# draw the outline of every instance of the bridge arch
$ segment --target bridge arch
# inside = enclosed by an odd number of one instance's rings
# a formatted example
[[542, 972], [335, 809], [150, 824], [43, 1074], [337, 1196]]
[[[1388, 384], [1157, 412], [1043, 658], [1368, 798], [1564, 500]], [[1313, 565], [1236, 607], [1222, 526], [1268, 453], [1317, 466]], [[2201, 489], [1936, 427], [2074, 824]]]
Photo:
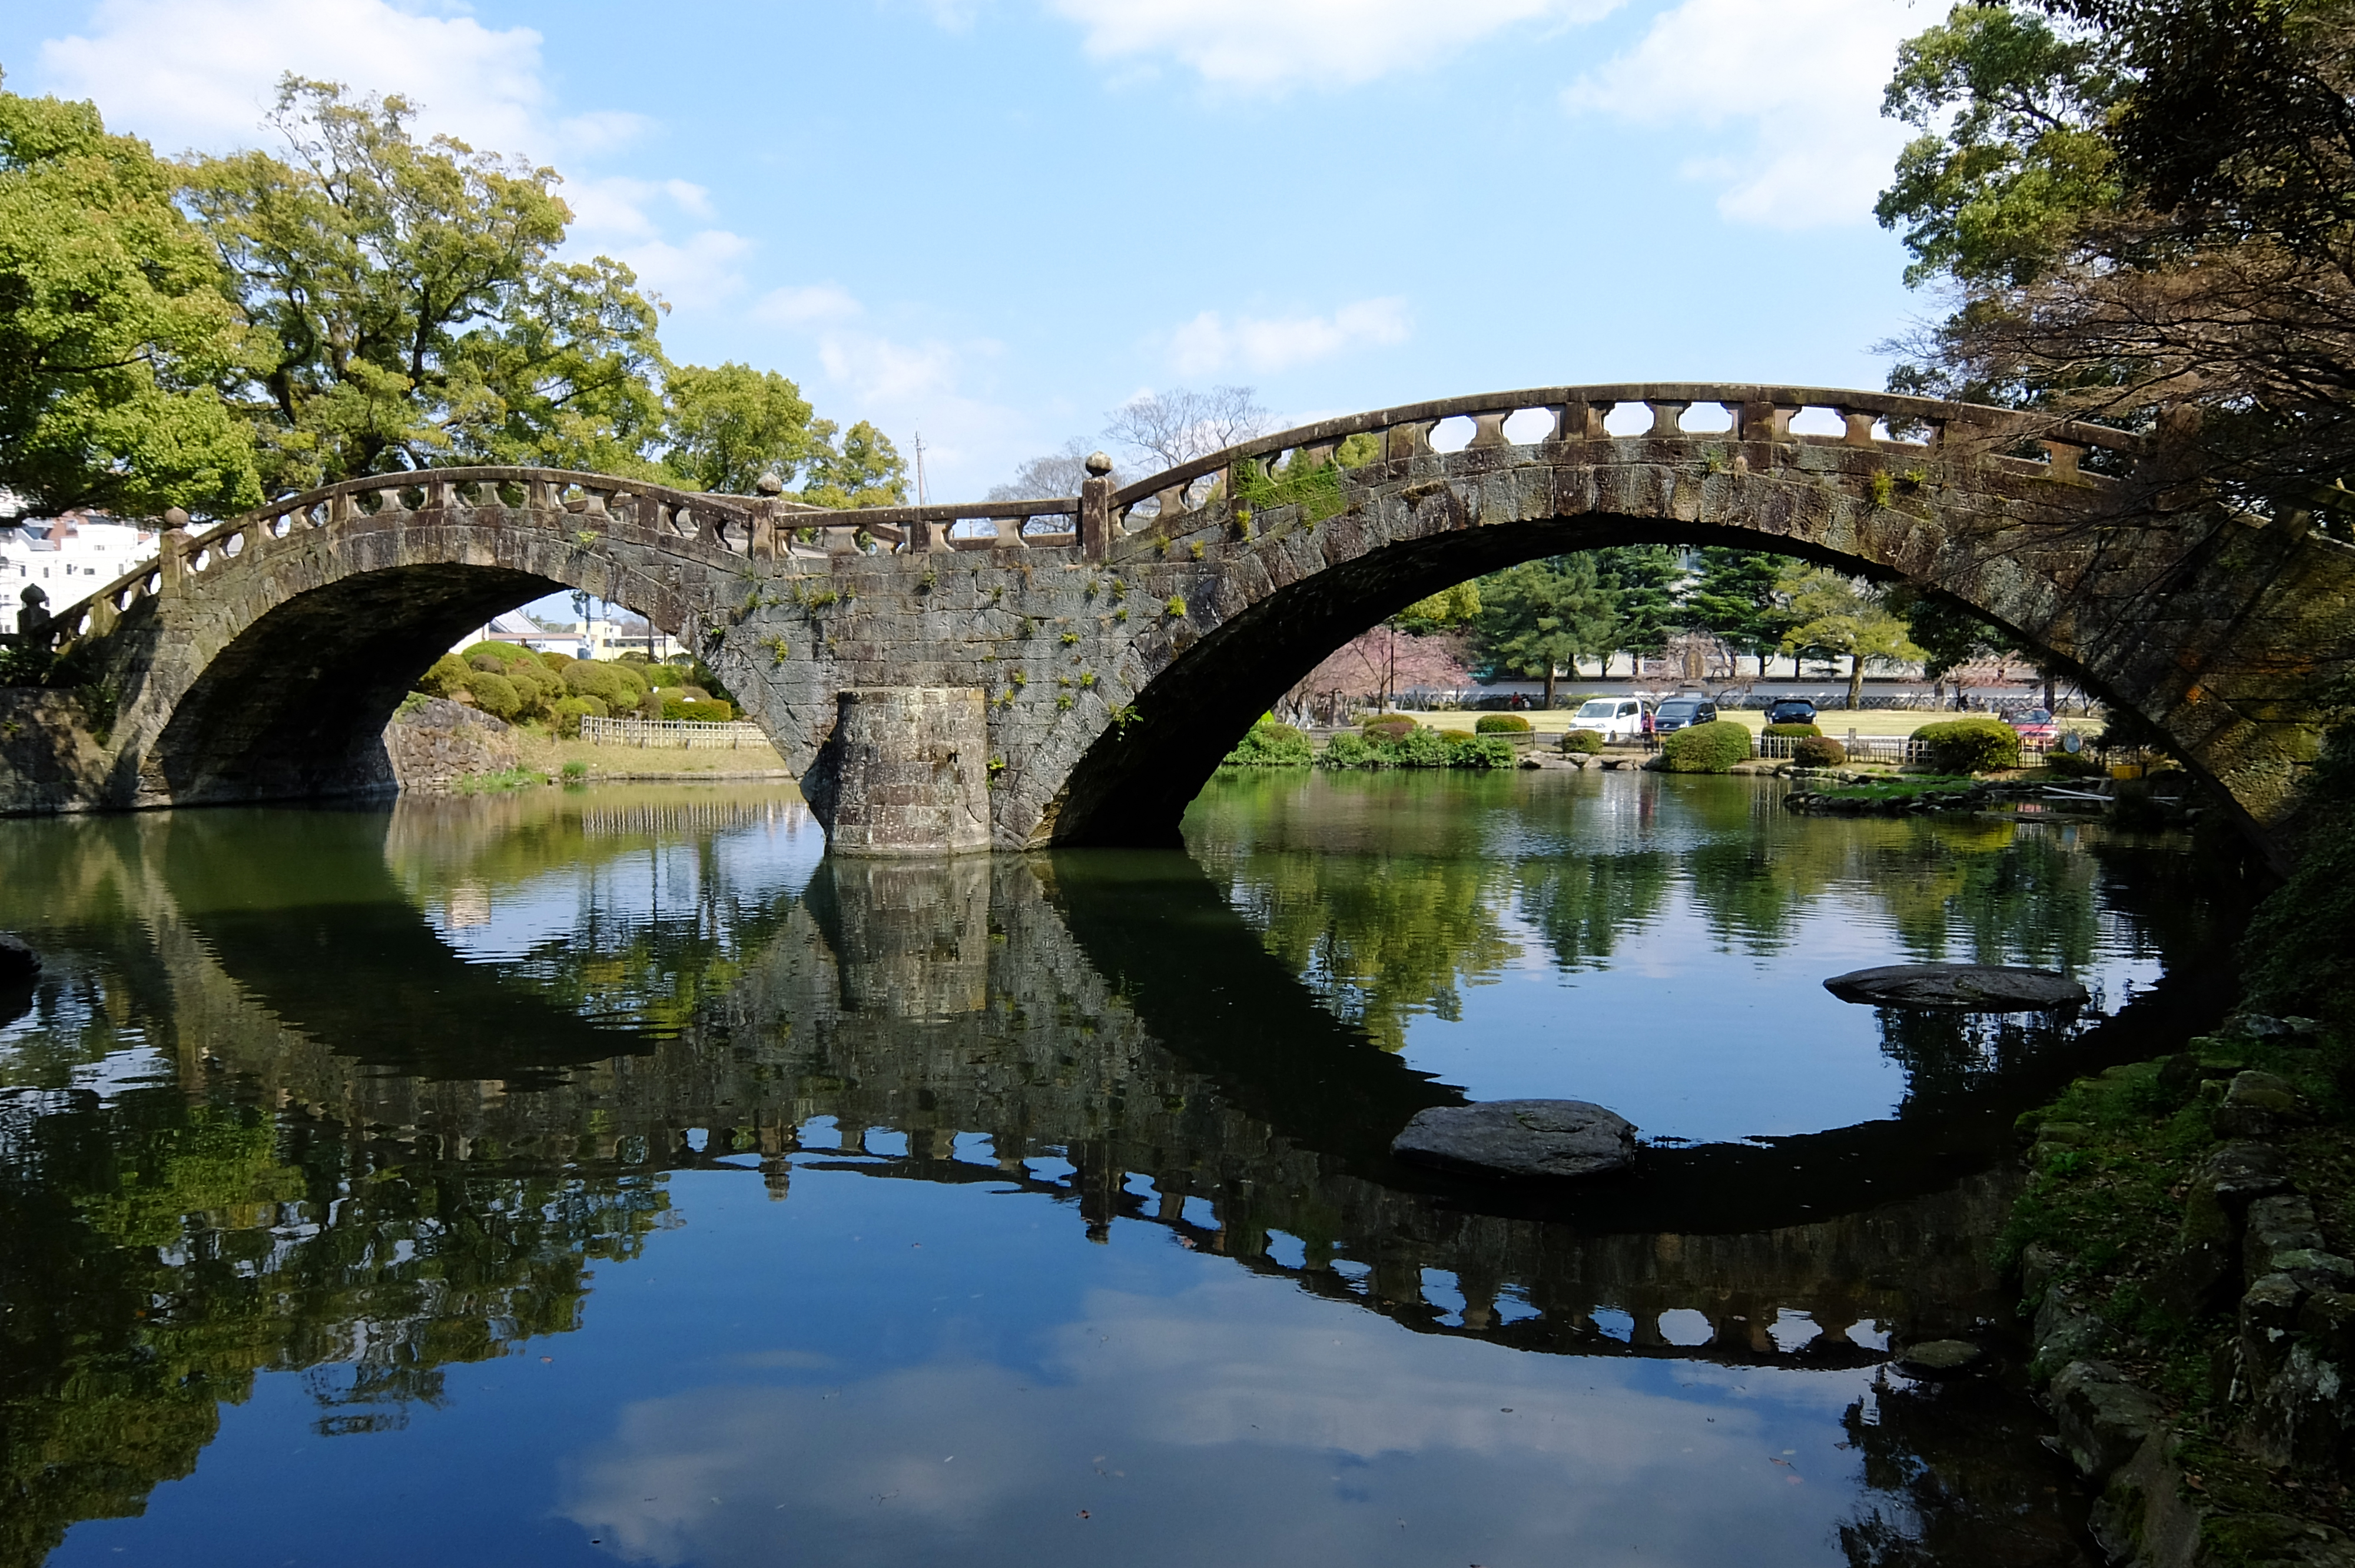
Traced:
[[494, 616], [551, 592], [577, 588], [633, 608], [671, 636], [688, 637], [709, 615], [716, 584], [741, 575], [778, 503], [691, 494], [601, 476], [538, 469], [471, 468], [390, 475], [337, 484], [289, 499], [194, 535], [167, 531], [163, 554], [58, 617], [48, 629], [113, 696], [118, 739], [108, 792], [116, 805], [182, 804], [335, 796], [389, 788], [393, 781], [380, 736], [395, 708], [433, 659]]

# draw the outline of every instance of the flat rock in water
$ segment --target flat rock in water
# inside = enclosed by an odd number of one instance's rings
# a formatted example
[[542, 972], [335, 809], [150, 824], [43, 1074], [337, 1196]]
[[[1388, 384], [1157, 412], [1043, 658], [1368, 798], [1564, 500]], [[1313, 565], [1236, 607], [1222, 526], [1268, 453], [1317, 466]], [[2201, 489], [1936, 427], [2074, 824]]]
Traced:
[[0, 988], [30, 984], [38, 975], [42, 967], [40, 959], [27, 944], [13, 934], [0, 932]]
[[1847, 1001], [1991, 1012], [2044, 1011], [2084, 1005], [2090, 995], [2081, 983], [2048, 969], [1986, 965], [1934, 963], [1889, 966], [1858, 970], [1828, 979], [1823, 984], [1834, 994]]
[[1956, 1340], [1938, 1340], [1914, 1344], [1899, 1354], [1896, 1360], [1900, 1371], [1917, 1377], [1935, 1377], [1950, 1375], [1967, 1370], [1981, 1359], [1982, 1351], [1978, 1346], [1968, 1341]]
[[1635, 1159], [1635, 1126], [1601, 1105], [1572, 1100], [1524, 1099], [1428, 1108], [1417, 1114], [1392, 1143], [1392, 1152], [1403, 1159], [1495, 1174], [1555, 1178], [1596, 1175], [1625, 1169]]

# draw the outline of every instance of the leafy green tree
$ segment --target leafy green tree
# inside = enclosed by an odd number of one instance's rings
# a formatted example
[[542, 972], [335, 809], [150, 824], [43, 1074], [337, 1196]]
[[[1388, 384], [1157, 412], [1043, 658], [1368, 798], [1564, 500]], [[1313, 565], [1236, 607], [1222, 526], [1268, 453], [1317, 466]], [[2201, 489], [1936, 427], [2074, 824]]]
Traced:
[[1766, 675], [1766, 661], [1790, 625], [1789, 612], [1778, 591], [1785, 563], [1764, 552], [1710, 546], [1700, 552], [1700, 574], [1685, 598], [1683, 609], [1690, 626], [1714, 633], [1736, 652], [1758, 658], [1760, 677]]
[[1885, 107], [1919, 128], [1877, 210], [1915, 254], [1911, 281], [1940, 281], [1957, 291], [1958, 309], [1902, 349], [1892, 387], [2011, 403], [2158, 431], [2179, 480], [2204, 480], [2231, 503], [2277, 514], [2315, 514], [2331, 532], [2355, 535], [2355, 5], [2347, 0], [2015, 0], [1964, 5], [1906, 46]]
[[269, 122], [284, 136], [291, 162], [258, 151], [197, 160], [187, 171], [187, 202], [218, 247], [225, 288], [250, 326], [246, 360], [223, 387], [258, 431], [265, 482], [285, 488], [446, 461], [533, 461], [626, 472], [650, 471], [642, 451], [662, 421], [656, 313], [627, 268], [606, 258], [573, 264], [554, 260], [571, 214], [555, 193], [555, 171], [485, 154], [445, 136], [421, 143], [409, 131], [414, 110], [401, 97], [355, 99], [338, 84], [284, 77]]
[[857, 422], [836, 441], [833, 422], [820, 420], [812, 426], [813, 446], [805, 466], [806, 480], [801, 497], [813, 504], [839, 508], [898, 505], [907, 503], [907, 465], [889, 439], [868, 421]]
[[1642, 658], [1664, 653], [1669, 638], [1684, 627], [1687, 618], [1677, 599], [1686, 575], [1675, 550], [1658, 545], [1610, 547], [1594, 552], [1599, 585], [1610, 594], [1612, 607], [1619, 623], [1614, 646]]
[[1612, 650], [1621, 627], [1612, 594], [1603, 587], [1593, 554], [1581, 554], [1526, 562], [1487, 578], [1479, 598], [1482, 609], [1477, 625], [1482, 649], [1494, 666], [1544, 681], [1544, 706], [1552, 707], [1560, 670], [1584, 657], [1603, 657]]
[[1891, 611], [1875, 587], [1828, 569], [1794, 562], [1786, 569], [1783, 584], [1793, 623], [1780, 644], [1785, 653], [1812, 651], [1848, 656], [1849, 662], [1847, 706], [1852, 710], [1861, 705], [1864, 662], [1870, 658], [1918, 659], [1923, 652], [1909, 640], [1905, 622]]
[[1468, 579], [1413, 603], [1388, 623], [1417, 636], [1464, 630], [1473, 626], [1482, 615], [1484, 607], [1479, 579]]
[[747, 495], [765, 473], [773, 472], [790, 485], [815, 449], [811, 407], [794, 382], [774, 372], [760, 372], [742, 363], [730, 362], [714, 368], [682, 366], [666, 376], [663, 465], [683, 489]]
[[258, 503], [261, 495], [250, 435], [210, 388], [240, 351], [237, 316], [215, 288], [212, 249], [173, 203], [176, 173], [138, 139], [108, 133], [94, 105], [0, 92], [0, 482], [48, 511], [85, 506], [150, 514], [175, 504], [211, 516]]
[[2009, 5], [1955, 5], [1945, 21], [1901, 45], [1897, 72], [1886, 90], [1883, 112], [1922, 132], [1901, 154], [1894, 181], [1874, 209], [1883, 228], [1900, 228], [1914, 260], [1905, 275], [1910, 286], [1944, 275], [1972, 282], [2026, 283], [2046, 271], [2080, 232], [2086, 215], [2115, 206], [2122, 196], [2104, 122], [2121, 88], [2115, 74], [2089, 37], [2063, 37], [2041, 16]]

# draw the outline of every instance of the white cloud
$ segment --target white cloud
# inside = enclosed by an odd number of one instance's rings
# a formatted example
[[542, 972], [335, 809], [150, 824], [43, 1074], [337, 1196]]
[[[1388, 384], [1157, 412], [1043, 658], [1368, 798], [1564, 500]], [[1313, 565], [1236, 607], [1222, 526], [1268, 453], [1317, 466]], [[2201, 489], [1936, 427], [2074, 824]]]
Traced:
[[[1869, 1375], [1680, 1365], [1671, 1378], [1642, 1361], [1519, 1354], [1479, 1342], [1404, 1333], [1383, 1319], [1250, 1279], [1223, 1279], [1158, 1298], [1096, 1290], [1079, 1320], [1048, 1326], [1037, 1371], [948, 1356], [835, 1382], [795, 1380], [692, 1388], [625, 1404], [612, 1431], [569, 1458], [561, 1512], [638, 1563], [939, 1554], [951, 1542], [1022, 1542], [1025, 1550], [981, 1554], [1028, 1560], [1124, 1560], [1162, 1529], [1179, 1529], [1199, 1560], [1423, 1564], [1460, 1542], [1496, 1562], [1558, 1559], [1562, 1542], [1645, 1540], [1644, 1558], [1711, 1563], [1762, 1516], [1777, 1521], [1751, 1558], [1770, 1564], [1803, 1560], [1851, 1506], [1853, 1463], [1833, 1453], [1842, 1411], [1870, 1387]], [[1109, 1540], [1083, 1549], [1075, 1515], [1093, 1510]]]
[[705, 188], [683, 180], [650, 181], [618, 176], [569, 183], [562, 192], [575, 217], [566, 243], [568, 252], [579, 255], [605, 254], [632, 267], [644, 287], [681, 310], [713, 308], [733, 298], [746, 287], [739, 264], [754, 249], [754, 241], [721, 228], [703, 228], [681, 238], [671, 238], [668, 218], [673, 211], [691, 217], [710, 216], [711, 207]]
[[1174, 368], [1182, 376], [1213, 375], [1238, 365], [1256, 373], [1273, 373], [1327, 357], [1359, 344], [1393, 345], [1406, 341], [1412, 329], [1403, 299], [1389, 296], [1345, 304], [1329, 316], [1230, 319], [1208, 310], [1173, 332], [1168, 344]]
[[1440, 6], [1424, 0], [1049, 0], [1050, 9], [1083, 27], [1086, 52], [1098, 59], [1172, 57], [1214, 85], [1247, 90], [1280, 90], [1297, 85], [1349, 86], [1431, 63], [1516, 24], [1561, 24], [1592, 20], [1615, 9], [1622, 0], [1460, 0]]
[[863, 306], [846, 290], [830, 282], [812, 285], [779, 287], [763, 295], [752, 312], [755, 319], [775, 325], [799, 327], [854, 318], [862, 313]]
[[[469, 16], [420, 15], [378, 0], [100, 0], [86, 32], [45, 41], [38, 55], [45, 87], [98, 102], [112, 127], [146, 136], [166, 154], [194, 148], [218, 152], [261, 143], [261, 122], [282, 72], [345, 82], [358, 90], [404, 94], [422, 105], [419, 123], [427, 131], [453, 133], [483, 149], [549, 158], [558, 136], [543, 117], [547, 96], [540, 76], [540, 34], [525, 26], [494, 30]], [[578, 122], [583, 136], [611, 140], [637, 116], [597, 115]]]
[[1719, 209], [1728, 218], [1787, 229], [1864, 219], [1908, 132], [1878, 112], [1899, 42], [1930, 20], [1913, 6], [1883, 0], [1686, 0], [1659, 16], [1639, 45], [1572, 84], [1563, 97], [1571, 111], [1606, 113], [1645, 127], [1689, 126], [1723, 133], [1724, 153], [1686, 164], [1686, 175], [1721, 184]]

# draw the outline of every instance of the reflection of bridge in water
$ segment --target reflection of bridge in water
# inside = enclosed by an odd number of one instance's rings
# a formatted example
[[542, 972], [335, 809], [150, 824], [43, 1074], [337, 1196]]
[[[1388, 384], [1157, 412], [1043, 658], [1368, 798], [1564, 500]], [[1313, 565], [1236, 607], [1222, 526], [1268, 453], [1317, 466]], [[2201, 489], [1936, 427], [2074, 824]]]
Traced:
[[[1020, 1189], [1071, 1204], [1094, 1236], [1124, 1218], [1414, 1328], [1536, 1350], [1826, 1365], [1878, 1358], [1866, 1321], [1902, 1340], [1957, 1331], [1996, 1308], [1983, 1255], [2009, 1201], [2008, 1178], [1987, 1169], [2016, 1096], [1930, 1119], [1870, 1125], [1756, 1146], [1648, 1150], [1635, 1179], [1572, 1192], [1539, 1192], [1455, 1181], [1391, 1162], [1386, 1140], [1419, 1107], [1456, 1097], [1322, 1011], [1188, 859], [1143, 852], [916, 864], [826, 861], [800, 900], [737, 912], [736, 972], [675, 1033], [600, 1028], [506, 971], [454, 958], [392, 885], [381, 819], [320, 814], [285, 872], [239, 861], [198, 817], [156, 822], [128, 875], [145, 890], [186, 1083], [244, 1074], [312, 1133], [356, 1144], [353, 1159], [606, 1182], [663, 1170], [755, 1166], [781, 1198], [795, 1167]], [[325, 856], [334, 863], [339, 900], [304, 907]], [[423, 801], [393, 815], [396, 842], [436, 810]], [[1699, 1313], [1706, 1330], [1663, 1324], [1680, 1312]]]

